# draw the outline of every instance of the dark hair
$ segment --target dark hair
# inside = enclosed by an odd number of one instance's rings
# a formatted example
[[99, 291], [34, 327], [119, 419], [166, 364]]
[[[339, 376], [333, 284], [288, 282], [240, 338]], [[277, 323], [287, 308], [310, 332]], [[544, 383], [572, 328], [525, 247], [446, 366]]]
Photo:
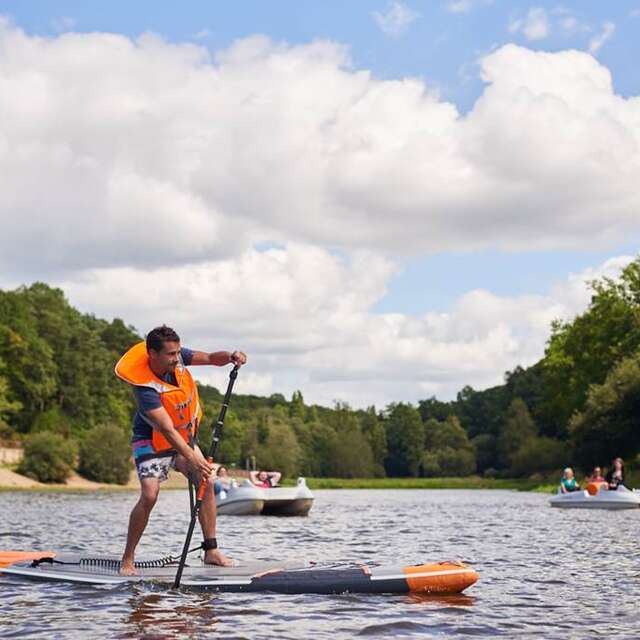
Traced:
[[171, 328], [165, 325], [153, 329], [147, 334], [146, 343], [147, 351], [152, 350], [157, 352], [161, 351], [165, 342], [180, 342], [180, 339], [177, 333]]
[[220, 465], [216, 471], [216, 475], [218, 476], [223, 469], [228, 472], [228, 470], [226, 466], [222, 465]]

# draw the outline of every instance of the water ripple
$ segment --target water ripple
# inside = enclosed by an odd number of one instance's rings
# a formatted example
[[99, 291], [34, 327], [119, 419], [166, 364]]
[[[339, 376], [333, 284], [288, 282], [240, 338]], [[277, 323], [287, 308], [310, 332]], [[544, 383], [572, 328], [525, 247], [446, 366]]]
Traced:
[[[395, 564], [463, 558], [472, 560], [482, 579], [464, 595], [443, 598], [409, 595], [387, 596], [352, 594], [336, 596], [178, 592], [148, 585], [99, 587], [27, 582], [0, 576], [0, 638], [70, 638], [167, 639], [223, 637], [227, 640], [274, 638], [312, 638], [332, 640], [355, 637], [462, 638], [471, 636], [564, 639], [616, 635], [617, 639], [637, 638], [640, 619], [636, 533], [640, 522], [640, 512], [560, 511], [548, 507], [548, 496], [497, 491], [404, 491], [319, 491], [309, 518], [220, 518], [219, 539], [230, 556], [247, 559], [311, 560], [341, 568], [350, 563]], [[131, 493], [69, 494], [14, 493], [0, 493], [0, 540], [4, 549], [59, 549], [97, 555], [119, 553], [124, 544], [128, 514], [137, 497]], [[144, 538], [140, 554], [148, 556], [179, 552], [188, 518], [188, 499], [182, 492], [166, 491], [161, 497]]]

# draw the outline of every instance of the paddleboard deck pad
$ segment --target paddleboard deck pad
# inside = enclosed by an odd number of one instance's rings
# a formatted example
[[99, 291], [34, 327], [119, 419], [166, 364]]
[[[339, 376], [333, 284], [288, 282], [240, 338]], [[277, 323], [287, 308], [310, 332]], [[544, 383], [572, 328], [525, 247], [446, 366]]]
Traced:
[[[202, 590], [242, 592], [266, 591], [291, 594], [387, 593], [457, 594], [477, 582], [478, 576], [476, 571], [459, 562], [449, 562], [401, 567], [377, 567], [355, 566], [343, 568], [326, 568], [288, 562], [256, 562], [240, 563], [231, 567], [220, 567], [204, 564], [199, 560], [189, 560], [183, 572], [181, 587]], [[17, 576], [29, 579], [100, 585], [120, 585], [128, 583], [157, 583], [171, 587], [179, 563], [172, 557], [136, 562], [136, 576], [123, 576], [119, 574], [120, 562], [117, 557], [92, 557], [70, 554], [57, 554], [50, 552], [0, 552], [0, 572], [7, 576]]]

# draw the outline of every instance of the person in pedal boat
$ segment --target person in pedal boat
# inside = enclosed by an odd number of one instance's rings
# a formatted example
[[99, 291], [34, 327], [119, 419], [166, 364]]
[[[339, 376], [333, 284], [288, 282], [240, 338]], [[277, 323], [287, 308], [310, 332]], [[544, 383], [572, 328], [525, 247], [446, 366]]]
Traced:
[[606, 475], [606, 480], [609, 490], [617, 490], [620, 485], [624, 485], [624, 461], [618, 457], [612, 461], [611, 467]]
[[581, 488], [575, 479], [573, 469], [568, 467], [564, 469], [563, 476], [560, 483], [560, 489], [562, 493], [568, 493], [577, 491]]
[[175, 469], [199, 482], [207, 482], [207, 489], [199, 516], [204, 539], [205, 563], [227, 566], [232, 562], [217, 548], [216, 533], [216, 506], [213, 488], [213, 470], [194, 441], [202, 415], [196, 385], [187, 367], [191, 365], [210, 365], [223, 366], [229, 364], [240, 366], [246, 363], [246, 355], [239, 351], [220, 351], [209, 353], [182, 348], [178, 334], [172, 329], [163, 325], [152, 330], [144, 341], [135, 345], [125, 353], [114, 368], [117, 376], [132, 385], [137, 404], [133, 425], [132, 447], [141, 489], [140, 497], [130, 515], [127, 541], [121, 564], [121, 573], [128, 575], [135, 574], [134, 556], [137, 545], [146, 527], [149, 516], [157, 500], [161, 482], [167, 479], [170, 468]]
[[253, 484], [262, 488], [270, 488], [277, 485], [281, 478], [281, 473], [276, 471], [250, 471], [250, 478]]
[[605, 478], [602, 475], [601, 471], [601, 467], [594, 467], [591, 474], [586, 481], [588, 483], [602, 483], [606, 482]]
[[224, 465], [220, 465], [216, 472], [216, 477], [214, 483], [214, 487], [215, 495], [219, 495], [223, 491], [228, 491], [232, 486], [236, 486], [235, 482], [229, 474], [227, 469]]

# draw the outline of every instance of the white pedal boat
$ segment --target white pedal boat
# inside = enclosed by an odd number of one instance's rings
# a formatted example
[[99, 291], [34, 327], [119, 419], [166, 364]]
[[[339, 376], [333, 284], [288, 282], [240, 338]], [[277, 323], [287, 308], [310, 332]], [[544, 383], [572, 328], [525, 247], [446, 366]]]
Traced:
[[257, 487], [248, 480], [244, 480], [239, 486], [231, 486], [229, 490], [223, 490], [216, 497], [217, 512], [221, 515], [259, 515], [302, 516], [307, 515], [313, 503], [314, 496], [307, 486], [305, 478], [298, 478], [296, 487], [283, 487], [263, 488]]
[[558, 492], [557, 495], [550, 499], [551, 506], [562, 508], [585, 508], [608, 509], [637, 509], [640, 505], [640, 493], [632, 491], [621, 485], [617, 490], [608, 490], [606, 484], [598, 485], [589, 485], [588, 489], [567, 493]]

